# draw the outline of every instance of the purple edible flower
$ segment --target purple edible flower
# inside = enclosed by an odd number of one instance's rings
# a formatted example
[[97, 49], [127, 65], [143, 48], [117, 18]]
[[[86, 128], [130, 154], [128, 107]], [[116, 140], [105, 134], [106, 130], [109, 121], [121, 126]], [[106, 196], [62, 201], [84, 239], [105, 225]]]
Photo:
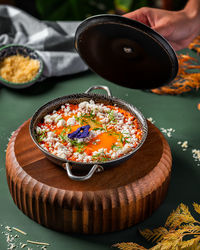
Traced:
[[90, 125], [85, 125], [87, 126], [83, 126], [79, 128], [75, 131], [69, 134], [68, 133], [68, 138], [72, 139], [77, 138], [85, 138], [89, 136], [89, 133]]

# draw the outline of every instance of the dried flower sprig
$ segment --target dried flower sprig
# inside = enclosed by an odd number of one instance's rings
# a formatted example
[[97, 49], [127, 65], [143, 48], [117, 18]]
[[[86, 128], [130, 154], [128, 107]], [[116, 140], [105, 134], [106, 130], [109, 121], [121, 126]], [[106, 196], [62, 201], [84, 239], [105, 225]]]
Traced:
[[[198, 60], [186, 54], [180, 54], [178, 57], [179, 66], [179, 70], [176, 78], [168, 85], [158, 88], [150, 90], [154, 93], [159, 94], [172, 94], [170, 95], [180, 94], [186, 92], [188, 92], [194, 89], [198, 90], [200, 87], [200, 73], [193, 73], [192, 74], [191, 69], [200, 69], [200, 66]], [[200, 51], [200, 36], [198, 36], [189, 46], [189, 48], [195, 50], [199, 55]]]
[[198, 36], [189, 44], [188, 48], [192, 50], [195, 50], [199, 55], [200, 51], [200, 35]]
[[[171, 213], [167, 219], [164, 227], [160, 227], [152, 230], [148, 229], [143, 230], [139, 230], [140, 233], [146, 240], [151, 241], [156, 243], [156, 245], [150, 248], [145, 248], [136, 243], [131, 242], [125, 243], [118, 243], [113, 246], [118, 248], [122, 250], [148, 250], [146, 249], [153, 250], [176, 250], [180, 249], [191, 250], [193, 249], [196, 250], [200, 249], [200, 221], [196, 220], [191, 214], [187, 206], [181, 203], [176, 210]], [[196, 213], [200, 214], [200, 205], [196, 203], [193, 203], [193, 207]], [[185, 238], [189, 235], [189, 239]]]
[[173, 82], [168, 85], [158, 88], [150, 90], [154, 93], [159, 94], [180, 94], [186, 92], [188, 92], [194, 89], [198, 90], [200, 87], [200, 73], [193, 73], [189, 72], [189, 70], [194, 69], [200, 69], [200, 65], [196, 65], [196, 59], [188, 55], [182, 54], [181, 53], [178, 57], [179, 65], [179, 71], [177, 76]]

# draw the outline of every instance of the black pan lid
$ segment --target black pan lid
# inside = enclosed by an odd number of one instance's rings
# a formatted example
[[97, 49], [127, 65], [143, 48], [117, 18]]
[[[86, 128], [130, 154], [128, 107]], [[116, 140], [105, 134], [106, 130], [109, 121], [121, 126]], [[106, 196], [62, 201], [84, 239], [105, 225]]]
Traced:
[[137, 21], [116, 15], [97, 15], [89, 18], [83, 21], [78, 27], [75, 36], [75, 47], [81, 57], [92, 70], [102, 77], [117, 84], [131, 88], [140, 89], [147, 89], [156, 88], [166, 84], [173, 80], [177, 74], [178, 68], [178, 61], [175, 52], [168, 42], [160, 35], [149, 27]]

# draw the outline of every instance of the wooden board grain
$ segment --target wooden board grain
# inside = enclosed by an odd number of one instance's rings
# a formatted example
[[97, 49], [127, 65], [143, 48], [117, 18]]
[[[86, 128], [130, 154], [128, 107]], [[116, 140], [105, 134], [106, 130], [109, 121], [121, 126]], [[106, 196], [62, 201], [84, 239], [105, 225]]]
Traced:
[[169, 183], [172, 163], [171, 152], [168, 143], [162, 134], [155, 126], [148, 122], [149, 131], [147, 139], [144, 144], [136, 153], [133, 157], [118, 166], [112, 168], [108, 168], [103, 172], [95, 174], [91, 179], [81, 182], [74, 181], [68, 178], [66, 171], [62, 168], [49, 161], [39, 149], [34, 144], [29, 134], [29, 121], [26, 121], [13, 135], [8, 145], [6, 156], [6, 167], [7, 179], [10, 192], [15, 203], [21, 211], [32, 219], [45, 226], [59, 231], [91, 234], [117, 231], [131, 226], [142, 221], [146, 218], [151, 215], [154, 210], [159, 207], [166, 195]]

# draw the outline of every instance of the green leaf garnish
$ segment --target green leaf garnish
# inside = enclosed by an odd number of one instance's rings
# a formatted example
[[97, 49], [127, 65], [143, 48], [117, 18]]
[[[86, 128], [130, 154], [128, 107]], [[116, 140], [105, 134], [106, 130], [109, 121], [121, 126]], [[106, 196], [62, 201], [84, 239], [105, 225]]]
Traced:
[[119, 146], [118, 146], [114, 144], [111, 146], [111, 149], [117, 151], [119, 149], [123, 147]]
[[37, 133], [37, 140], [39, 143], [43, 141], [43, 140], [46, 136], [46, 131], [43, 131], [42, 133], [38, 135]]
[[107, 156], [104, 152], [100, 152], [102, 153], [99, 153], [95, 155], [92, 156], [93, 159], [97, 161], [103, 161], [101, 162], [107, 161], [111, 159], [111, 157]]
[[60, 135], [57, 136], [63, 141], [61, 142], [65, 142], [68, 141], [68, 137], [66, 133], [66, 129], [64, 128], [60, 134]]
[[73, 145], [71, 146], [77, 147], [77, 152], [82, 153], [84, 152], [84, 148], [87, 144], [84, 142], [78, 142], [75, 140], [69, 139], [68, 137], [68, 141]]
[[111, 110], [108, 114], [109, 118], [111, 122], [116, 123], [115, 115], [114, 114], [114, 110]]
[[100, 130], [104, 131], [102, 130], [106, 130], [105, 129], [101, 127], [99, 127], [92, 129], [95, 131]]

